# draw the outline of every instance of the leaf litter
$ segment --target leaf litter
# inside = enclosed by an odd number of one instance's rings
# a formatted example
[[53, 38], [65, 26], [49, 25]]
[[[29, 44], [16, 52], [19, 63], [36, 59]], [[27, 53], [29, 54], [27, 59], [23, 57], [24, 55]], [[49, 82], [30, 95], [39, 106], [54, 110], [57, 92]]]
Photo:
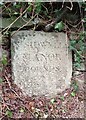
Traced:
[[[2, 113], [0, 117], [4, 120], [6, 119], [4, 118], [16, 118], [14, 119], [21, 118], [60, 118], [58, 117], [65, 118], [84, 118], [84, 108], [85, 110], [83, 103], [84, 105], [84, 90], [80, 89], [76, 90], [78, 91], [73, 91], [78, 88], [77, 87], [76, 85], [75, 88], [72, 86], [64, 91], [60, 94], [55, 97], [50, 99], [43, 96], [42, 97], [38, 97], [32, 96], [34, 97], [24, 96], [23, 94], [20, 88], [19, 88], [13, 83], [12, 79], [11, 62], [9, 56], [7, 58], [9, 62], [7, 62], [7, 65], [3, 66], [2, 77], [1, 79], [0, 77], [0, 89], [2, 92], [1, 101], [0, 99], [0, 104], [2, 111]], [[7, 49], [8, 53], [8, 55], [10, 54], [9, 51], [9, 49]]]

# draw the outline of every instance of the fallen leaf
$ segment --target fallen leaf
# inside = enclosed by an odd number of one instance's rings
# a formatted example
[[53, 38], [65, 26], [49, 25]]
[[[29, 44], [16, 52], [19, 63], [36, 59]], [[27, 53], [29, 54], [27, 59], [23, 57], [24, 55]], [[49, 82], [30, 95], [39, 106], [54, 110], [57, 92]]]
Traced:
[[22, 109], [24, 108], [20, 108], [19, 112], [20, 111], [22, 113], [26, 110]]
[[34, 102], [29, 102], [29, 108], [35, 107], [34, 106]]
[[11, 110], [7, 110], [6, 113], [7, 116], [11, 118], [12, 118], [13, 114]]
[[76, 93], [75, 95], [75, 92], [71, 92], [71, 96], [74, 97], [75, 97]]
[[53, 104], [54, 104], [55, 100], [54, 98], [49, 101]]

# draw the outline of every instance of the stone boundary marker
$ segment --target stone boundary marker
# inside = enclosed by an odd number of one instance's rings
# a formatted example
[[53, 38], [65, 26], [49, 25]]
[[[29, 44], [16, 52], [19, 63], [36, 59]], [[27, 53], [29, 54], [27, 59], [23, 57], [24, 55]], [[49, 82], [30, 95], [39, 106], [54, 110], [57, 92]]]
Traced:
[[70, 86], [70, 83], [72, 75], [72, 57], [71, 53], [68, 48], [68, 39], [66, 34], [61, 32], [62, 33], [50, 32], [34, 31], [36, 32], [30, 31], [18, 31], [11, 39], [11, 46], [12, 64], [12, 76], [15, 84], [17, 84], [22, 90], [25, 95], [34, 96], [32, 95], [41, 96], [43, 95], [47, 97], [52, 97], [58, 95], [56, 94], [63, 91]]

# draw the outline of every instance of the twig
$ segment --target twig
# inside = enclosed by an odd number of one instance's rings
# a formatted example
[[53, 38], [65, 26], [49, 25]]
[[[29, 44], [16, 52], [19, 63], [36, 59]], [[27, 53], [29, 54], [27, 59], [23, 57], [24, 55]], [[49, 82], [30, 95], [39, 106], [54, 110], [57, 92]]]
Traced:
[[[73, 9], [73, 4], [71, 0], [68, 1], [71, 3], [71, 8], [67, 6], [66, 7], [71, 10]], [[64, 6], [64, 2], [66, 2], [66, 0], [63, 0], [62, 9]]]
[[67, 12], [68, 11], [67, 7], [65, 8], [64, 8], [62, 13], [61, 13], [59, 17], [58, 18], [58, 14], [57, 16], [54, 21], [53, 21], [45, 26], [45, 31], [49, 31], [52, 27], [53, 28], [54, 25], [60, 21]]
[[79, 53], [80, 52], [76, 49], [74, 49], [74, 53], [75, 51], [81, 58], [85, 59], [85, 57]]
[[[20, 100], [24, 102], [23, 100], [17, 93], [13, 88], [12, 90], [12, 86], [10, 89]], [[10, 86], [9, 85], [9, 87], [10, 87]]]
[[6, 75], [4, 76], [8, 84], [11, 91], [22, 101], [23, 101], [21, 97], [17, 94], [15, 90], [13, 90], [11, 85]]
[[[10, 28], [19, 18], [22, 17], [22, 16], [28, 9], [31, 6], [28, 6], [23, 13], [20, 14], [20, 16], [16, 18], [10, 25], [5, 28], [0, 32], [0, 35], [2, 32], [6, 30], [6, 32], [5, 33], [10, 29]], [[2, 34], [0, 38], [3, 36]], [[7, 30], [6, 29], [7, 29]]]
[[21, 17], [22, 17], [22, 16], [27, 10], [27, 9], [31, 6], [27, 7], [23, 13], [21, 13], [19, 17], [10, 24], [6, 32], [7, 32], [12, 25]]
[[42, 5], [45, 9], [48, 14], [48, 9], [42, 4]]
[[82, 70], [74, 69], [77, 71], [82, 72], [86, 72], [86, 70]]
[[27, 23], [22, 26], [15, 32], [11, 35], [11, 37], [21, 29], [28, 24], [34, 19], [37, 14], [35, 14]]
[[4, 6], [6, 7], [1, 11], [0, 12], [1, 13], [11, 5], [12, 4], [11, 2], [8, 6]]
[[[14, 92], [14, 93], [20, 100], [24, 102], [21, 97], [17, 94], [15, 90], [13, 90], [7, 77], [5, 76], [6, 81], [7, 80], [9, 87], [12, 92]], [[35, 119], [35, 116], [24, 104], [23, 106], [27, 109], [28, 109], [28, 110]], [[8, 107], [8, 106], [7, 105], [7, 107]]]
[[11, 88], [11, 90], [20, 100], [24, 102], [24, 100], [19, 96], [15, 90]]
[[81, 20], [78, 24], [74, 25], [73, 25], [66, 20], [67, 23], [74, 28], [76, 28], [81, 22]]
[[4, 76], [8, 84], [10, 89], [11, 89], [11, 85], [6, 75]]
[[30, 113], [35, 119], [36, 117], [35, 116], [28, 107], [23, 104], [23, 105]]
[[82, 19], [83, 18], [82, 15], [81, 7], [79, 2], [78, 1], [80, 11], [81, 21], [83, 31], [84, 33], [84, 25]]
[[67, 6], [68, 9], [72, 10], [73, 8], [73, 4], [71, 0], [68, 1], [71, 3], [71, 8]]
[[21, 19], [25, 22], [27, 23], [29, 21], [27, 21], [22, 17]]
[[1, 103], [6, 105], [3, 107], [7, 107], [8, 110], [10, 110], [10, 109], [7, 104], [3, 98], [2, 96], [2, 98], [3, 102]]

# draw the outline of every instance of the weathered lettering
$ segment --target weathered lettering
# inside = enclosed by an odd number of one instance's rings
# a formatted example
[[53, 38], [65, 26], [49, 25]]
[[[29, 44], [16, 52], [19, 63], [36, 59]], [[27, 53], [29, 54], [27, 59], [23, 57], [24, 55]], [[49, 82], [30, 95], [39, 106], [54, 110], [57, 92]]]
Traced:
[[[69, 86], [71, 78], [72, 69], [71, 54], [69, 55], [67, 39], [66, 34], [62, 33], [48, 33], [36, 31], [37, 32], [29, 31], [27, 32], [23, 31], [19, 31], [12, 39], [12, 46], [14, 46], [14, 50], [15, 52], [13, 56], [12, 54], [12, 64], [14, 80], [17, 85], [21, 88], [22, 88], [23, 93], [30, 95], [30, 96], [35, 95], [43, 95], [47, 96], [56, 95], [57, 93], [62, 91]], [[18, 40], [14, 39], [16, 38], [16, 35]]]

